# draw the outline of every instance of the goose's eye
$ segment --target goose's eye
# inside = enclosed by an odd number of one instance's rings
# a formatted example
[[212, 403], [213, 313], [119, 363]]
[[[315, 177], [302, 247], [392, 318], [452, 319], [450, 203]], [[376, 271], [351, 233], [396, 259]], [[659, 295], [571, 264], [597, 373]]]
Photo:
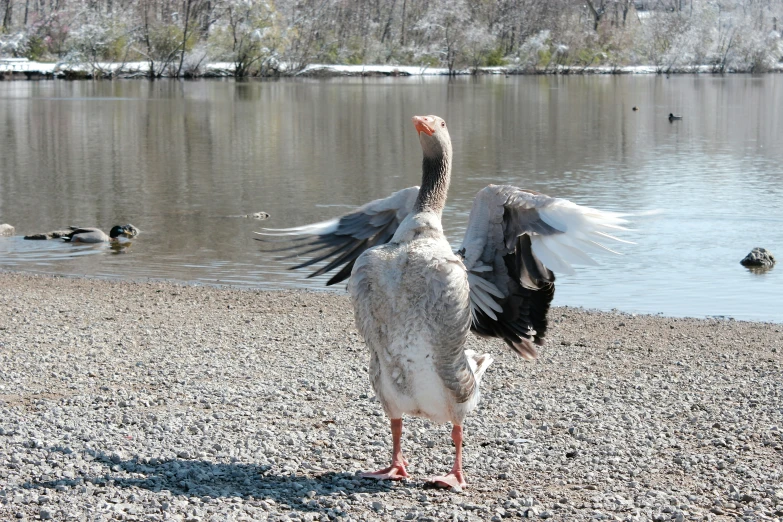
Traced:
[[445, 121], [442, 121], [441, 123], [441, 127], [444, 128], [446, 127], [446, 125]]

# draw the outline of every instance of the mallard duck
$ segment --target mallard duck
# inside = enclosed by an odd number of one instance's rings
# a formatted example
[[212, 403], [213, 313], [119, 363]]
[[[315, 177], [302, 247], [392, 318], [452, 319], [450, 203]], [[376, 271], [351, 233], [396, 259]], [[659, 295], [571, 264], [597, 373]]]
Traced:
[[399, 480], [408, 477], [401, 446], [404, 414], [423, 417], [439, 423], [452, 422], [451, 436], [457, 452], [451, 471], [428, 480], [435, 485], [458, 489], [467, 486], [462, 466], [463, 419], [478, 405], [480, 381], [493, 360], [490, 354], [479, 354], [464, 348], [471, 331], [481, 336], [502, 338], [513, 351], [525, 359], [537, 358], [536, 346], [544, 344], [548, 311], [554, 295], [555, 272], [573, 273], [572, 264], [596, 264], [588, 254], [606, 249], [600, 241], [618, 239], [606, 233], [621, 228], [624, 220], [620, 215], [577, 205], [569, 201], [510, 186], [489, 185], [477, 193], [460, 250], [453, 252], [440, 224], [451, 176], [452, 146], [445, 120], [435, 116], [419, 116], [412, 118], [423, 152], [422, 187], [411, 187], [365, 205], [347, 215], [324, 222], [290, 229], [266, 229], [265, 236], [311, 236], [292, 248], [298, 253], [316, 256], [293, 268], [303, 268], [323, 260], [334, 259], [312, 275], [318, 275], [340, 268], [327, 284], [348, 280], [357, 326], [370, 351], [369, 377], [376, 396], [390, 420], [392, 437], [392, 464], [380, 470], [364, 473], [363, 477], [381, 480]]
[[669, 121], [680, 120], [682, 119], [682, 116], [677, 116], [672, 113], [670, 113], [668, 117]]
[[138, 229], [130, 224], [125, 225], [117, 225], [112, 228], [108, 235], [98, 228], [88, 228], [70, 227], [70, 232], [61, 238], [65, 241], [75, 243], [96, 243], [120, 241], [124, 239], [135, 237], [138, 233]]

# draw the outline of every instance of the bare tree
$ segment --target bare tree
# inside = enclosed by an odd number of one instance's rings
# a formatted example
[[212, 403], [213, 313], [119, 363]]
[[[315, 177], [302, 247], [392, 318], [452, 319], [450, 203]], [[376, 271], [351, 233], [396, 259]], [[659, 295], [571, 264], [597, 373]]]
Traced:
[[12, 26], [13, 0], [5, 0], [5, 6], [3, 14], [2, 23], [2, 32], [6, 33], [10, 31]]
[[259, 64], [259, 72], [263, 73], [262, 69], [266, 63], [277, 58], [278, 36], [275, 26], [275, 22], [278, 15], [268, 4], [253, 4], [240, 0], [227, 0], [224, 5], [226, 10], [224, 20], [216, 27], [214, 38], [216, 44], [222, 51], [219, 56], [230, 61], [234, 64], [234, 76], [239, 77], [245, 77], [250, 75], [251, 69]]
[[606, 0], [585, 0], [591, 14], [593, 18], [593, 28], [596, 32], [598, 30], [598, 26], [606, 11]]
[[179, 54], [182, 43], [181, 35], [178, 27], [171, 23], [172, 13], [171, 7], [168, 1], [158, 3], [156, 0], [140, 0], [138, 5], [141, 21], [138, 41], [141, 45], [135, 48], [139, 54], [143, 56], [148, 64], [148, 75], [150, 79], [158, 78], [168, 71], [171, 65]]
[[191, 14], [195, 8], [194, 4], [199, 3], [201, 0], [183, 0], [183, 6], [184, 14], [182, 26], [182, 38], [180, 48], [180, 56], [179, 65], [176, 73], [176, 77], [180, 77], [182, 72], [183, 64], [187, 47], [188, 39], [192, 32], [191, 23]]

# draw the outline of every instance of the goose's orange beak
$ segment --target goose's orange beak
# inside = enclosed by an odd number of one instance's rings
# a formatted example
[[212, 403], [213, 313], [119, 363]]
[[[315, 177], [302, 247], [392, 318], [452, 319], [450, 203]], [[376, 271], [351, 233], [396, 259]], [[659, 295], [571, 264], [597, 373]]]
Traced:
[[432, 118], [427, 117], [423, 116], [415, 116], [412, 118], [414, 126], [419, 133], [423, 132], [431, 137], [434, 134], [435, 130], [433, 125]]

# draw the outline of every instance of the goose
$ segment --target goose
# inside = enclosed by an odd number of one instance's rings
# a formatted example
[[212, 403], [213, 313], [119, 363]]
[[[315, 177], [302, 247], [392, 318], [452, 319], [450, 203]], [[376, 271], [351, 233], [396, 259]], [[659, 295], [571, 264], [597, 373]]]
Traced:
[[682, 119], [682, 116], [677, 116], [672, 113], [670, 113], [668, 117], [669, 121], [680, 120]]
[[456, 449], [452, 470], [428, 480], [434, 485], [460, 490], [467, 485], [462, 464], [463, 421], [478, 404], [480, 382], [492, 360], [490, 353], [479, 354], [464, 348], [471, 331], [480, 336], [501, 338], [517, 355], [529, 360], [537, 358], [537, 346], [544, 344], [548, 324], [547, 314], [554, 295], [555, 272], [573, 274], [573, 264], [597, 264], [588, 254], [608, 250], [600, 241], [618, 239], [608, 233], [623, 228], [624, 215], [601, 211], [512, 186], [490, 185], [478, 192], [469, 215], [467, 229], [460, 248], [455, 253], [444, 235], [441, 219], [451, 178], [452, 146], [446, 122], [438, 116], [414, 116], [413, 121], [423, 152], [421, 185], [403, 189], [386, 198], [375, 200], [342, 217], [300, 227], [264, 230], [257, 239], [268, 242], [293, 241], [297, 244], [273, 250], [295, 252], [288, 257], [307, 255], [313, 257], [291, 268], [306, 268], [322, 261], [330, 261], [309, 278], [339, 269], [327, 282], [327, 286], [347, 280], [358, 328], [370, 352], [369, 375], [376, 396], [390, 420], [393, 453], [389, 467], [361, 474], [365, 478], [399, 480], [409, 477], [401, 445], [404, 415], [421, 416], [438, 423], [452, 423], [451, 437]]
[[112, 228], [108, 235], [98, 228], [90, 228], [70, 227], [70, 232], [61, 237], [65, 242], [79, 243], [90, 243], [117, 242], [134, 237], [138, 234], [138, 229], [129, 223], [128, 225], [117, 225]]

